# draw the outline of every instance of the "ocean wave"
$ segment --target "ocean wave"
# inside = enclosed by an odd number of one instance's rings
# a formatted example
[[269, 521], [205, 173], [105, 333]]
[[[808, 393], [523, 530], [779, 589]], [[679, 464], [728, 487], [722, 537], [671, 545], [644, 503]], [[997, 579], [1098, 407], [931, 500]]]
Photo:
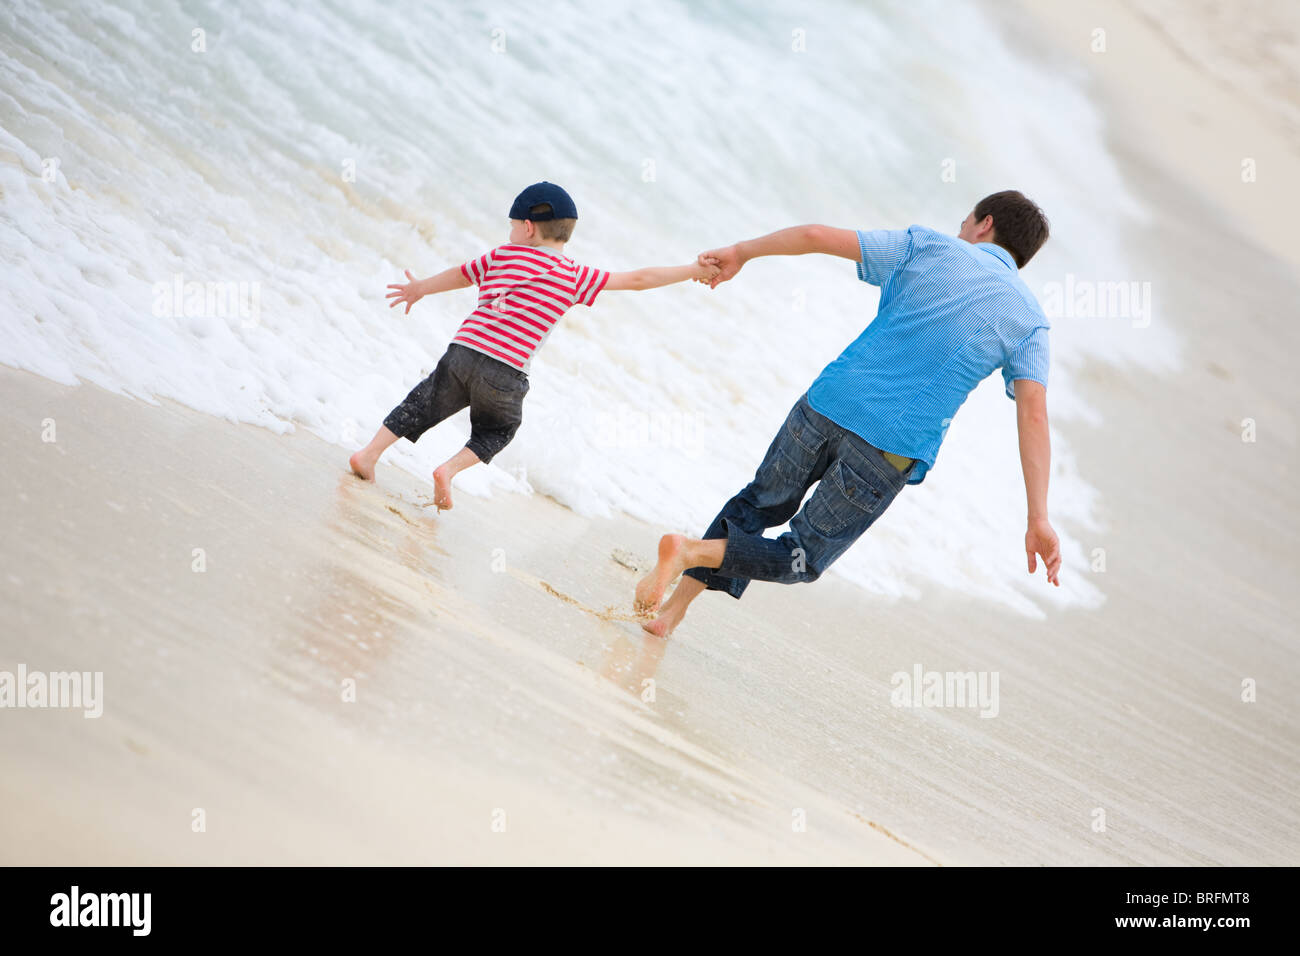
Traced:
[[[425, 299], [408, 317], [386, 307], [384, 287], [408, 269], [425, 276], [506, 241], [509, 200], [527, 182], [560, 181], [576, 198], [582, 218], [567, 251], [578, 261], [613, 270], [690, 261], [699, 250], [802, 221], [849, 227], [956, 226], [983, 193], [1020, 187], [1048, 211], [1055, 235], [1024, 276], [1034, 290], [1063, 296], [1053, 324], [1053, 420], [1098, 420], [1071, 386], [1083, 361], [1176, 366], [1179, 343], [1161, 322], [1073, 309], [1064, 286], [1140, 281], [1125, 270], [1124, 231], [1145, 216], [1106, 149], [1104, 123], [1081, 78], [1017, 53], [975, 6], [931, 3], [708, 4], [582, 2], [551, 7], [401, 3], [39, 3], [17, 0], [0, 17], [1, 362], [65, 382], [85, 381], [150, 401], [163, 396], [226, 418], [284, 431], [301, 426], [348, 449], [363, 444], [389, 410], [435, 363], [474, 299], [472, 290]], [[748, 480], [790, 405], [874, 314], [877, 291], [855, 280], [851, 264], [811, 257], [756, 262], [715, 292], [694, 283], [645, 293], [605, 293], [594, 310], [573, 309], [536, 358], [523, 429], [492, 466], [466, 472], [457, 483], [472, 493], [542, 492], [583, 514], [626, 513], [669, 528], [700, 532], [723, 502]], [[1096, 606], [1102, 596], [1083, 574], [1063, 575], [1061, 589], [1026, 586], [1022, 556], [1023, 498], [1012, 409], [996, 374], [967, 401], [924, 485], [912, 488], [835, 569], [874, 593], [909, 598], [943, 585], [1040, 617], [1046, 605]], [[1068, 568], [1087, 565], [1080, 529], [1096, 528], [1096, 500], [1060, 431], [1054, 434], [1052, 505]], [[465, 441], [469, 424], [464, 412], [389, 458], [421, 476]]]

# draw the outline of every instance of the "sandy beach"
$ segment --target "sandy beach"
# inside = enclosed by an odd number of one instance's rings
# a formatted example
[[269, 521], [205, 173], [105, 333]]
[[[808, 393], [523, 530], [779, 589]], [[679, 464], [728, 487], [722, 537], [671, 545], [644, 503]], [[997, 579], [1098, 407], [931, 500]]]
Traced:
[[[157, 406], [3, 369], [5, 575], [0, 587], [11, 622], [0, 667], [104, 672], [104, 716], [44, 710], [6, 711], [0, 733], [5, 762], [3, 843], [7, 863], [477, 863], [1286, 864], [1296, 861], [1297, 688], [1290, 637], [1295, 510], [1262, 513], [1260, 502], [1292, 503], [1293, 450], [1280, 441], [1242, 449], [1226, 419], [1235, 402], [1259, 402], [1262, 393], [1211, 372], [1158, 389], [1161, 428], [1080, 435], [1107, 498], [1105, 609], [1032, 622], [928, 588], [922, 601], [882, 602], [833, 577], [800, 594], [756, 586], [741, 604], [709, 594], [675, 638], [662, 643], [625, 618], [637, 562], [650, 554], [658, 530], [627, 519], [583, 519], [543, 498], [461, 496], [454, 511], [435, 516], [429, 487], [385, 465], [375, 486], [352, 478], [336, 445], [213, 419], [169, 402]], [[1000, 672], [998, 719], [967, 711], [894, 708], [889, 676], [914, 667]], [[1149, 384], [1115, 376], [1096, 383], [1114, 412], [1155, 401]], [[1239, 683], [1257, 675], [1260, 702], [1241, 704]], [[1093, 808], [1107, 808], [1106, 832], [1090, 829]], [[53, 419], [57, 441], [41, 442], [42, 422]], [[205, 832], [191, 832], [195, 808], [205, 812]]]
[[[4, 859], [12, 863], [398, 863], [933, 862], [928, 852], [875, 819], [866, 793], [823, 791], [803, 783], [797, 764], [814, 766], [837, 749], [820, 730], [790, 738], [782, 729], [815, 716], [823, 680], [856, 694], [843, 662], [821, 651], [819, 667], [772, 683], [799, 655], [773, 631], [765, 639], [781, 656], [766, 674], [748, 667], [755, 620], [780, 606], [774, 593], [743, 618], [708, 609], [701, 616], [712, 639], [677, 654], [622, 617], [636, 574], [609, 557], [617, 549], [653, 545], [652, 530], [629, 522], [584, 520], [544, 499], [462, 497], [454, 511], [434, 518], [429, 488], [386, 466], [378, 488], [353, 478], [336, 448], [309, 436], [280, 437], [253, 427], [223, 423], [171, 403], [153, 408], [88, 386], [69, 388], [1, 369], [5, 397], [5, 605], [14, 615], [0, 667], [104, 672], [103, 717], [36, 709], [5, 711], [0, 742], [10, 772], [2, 782]], [[162, 445], [180, 452], [181, 465], [141, 465]], [[57, 442], [31, 441], [30, 424], [54, 419]], [[206, 811], [206, 832], [190, 832], [194, 808]], [[796, 809], [809, 815], [807, 833], [791, 830]], [[355, 702], [344, 701], [343, 681], [355, 680]], [[837, 588], [847, 614], [857, 595]], [[505, 831], [491, 829], [502, 810]]]
[[[366, 864], [1295, 865], [1300, 862], [1300, 671], [1296, 651], [1300, 541], [1295, 375], [1285, 366], [1300, 348], [1296, 246], [1289, 236], [1300, 153], [1290, 129], [1244, 108], [1151, 20], [1116, 2], [1071, 15], [1045, 1], [1001, 18], [1009, 40], [1080, 72], [1107, 107], [1107, 145], [1154, 216], [1129, 242], [1131, 277], [1148, 281], [1184, 347], [1185, 370], [1169, 376], [1092, 362], [1078, 382], [1104, 425], [1058, 424], [1097, 495], [1099, 528], [1074, 528], [1101, 566], [1064, 566], [1105, 594], [1099, 608], [1059, 608], [1036, 620], [917, 577], [914, 598], [887, 600], [831, 575], [809, 587], [753, 586], [741, 602], [706, 593], [668, 642], [646, 635], [629, 614], [633, 587], [664, 529], [626, 516], [582, 516], [543, 495], [459, 493], [454, 511], [436, 514], [430, 485], [383, 463], [373, 486], [350, 475], [344, 446], [224, 420], [167, 400], [155, 403], [0, 366], [0, 606], [6, 611], [0, 670], [103, 672], [103, 716], [38, 708], [0, 710], [0, 864]], [[900, 707], [891, 702], [892, 675], [913, 670], [997, 673], [1000, 702], [992, 720], [970, 708]], [[1241, 190], [1239, 157], [1256, 155], [1274, 171]], [[1087, 46], [1098, 16], [1109, 25], [1110, 52], [1095, 57]], [[1168, 106], [1184, 89], [1199, 104], [1192, 115]]]

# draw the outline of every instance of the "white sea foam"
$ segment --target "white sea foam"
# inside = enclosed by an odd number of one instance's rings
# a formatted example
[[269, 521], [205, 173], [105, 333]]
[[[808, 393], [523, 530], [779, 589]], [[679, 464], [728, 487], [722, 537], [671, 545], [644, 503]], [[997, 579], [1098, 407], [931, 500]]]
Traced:
[[[425, 276], [505, 241], [508, 202], [525, 183], [548, 178], [569, 188], [582, 212], [570, 255], [611, 270], [689, 261], [700, 249], [805, 220], [872, 229], [920, 223], [953, 230], [981, 194], [1021, 187], [1050, 213], [1055, 237], [1024, 274], [1032, 289], [1063, 280], [1142, 281], [1125, 268], [1123, 231], [1143, 216], [1102, 143], [1103, 121], [1075, 78], [1021, 59], [975, 9], [946, 3], [643, 4], [599, 2], [495, 5], [323, 3], [70, 4], [16, 0], [0, 16], [1, 361], [67, 383], [83, 380], [145, 399], [168, 397], [213, 414], [282, 431], [301, 426], [345, 447], [357, 447], [434, 363], [474, 299], [472, 290], [425, 300], [407, 317], [386, 307], [383, 288], [406, 268]], [[495, 464], [458, 479], [467, 492], [540, 491], [583, 513], [625, 512], [670, 528], [700, 532], [721, 504], [746, 482], [790, 405], [874, 314], [878, 295], [844, 261], [813, 258], [752, 262], [737, 281], [712, 292], [694, 284], [643, 293], [606, 293], [595, 309], [571, 311], [536, 359], [523, 429]], [[910, 597], [943, 585], [1041, 616], [1043, 604], [1093, 606], [1101, 600], [1085, 569], [1097, 498], [1059, 431], [1055, 434], [1051, 503], [1068, 565], [1059, 590], [1026, 579], [1020, 554], [1024, 508], [1013, 413], [996, 374], [966, 402], [925, 484], [912, 488], [836, 568], [873, 592]], [[1148, 328], [1113, 316], [1054, 320], [1051, 402], [1055, 422], [1097, 419], [1071, 386], [1083, 358], [1167, 368], [1179, 360], [1156, 298]], [[421, 476], [468, 437], [464, 412], [391, 458]], [[178, 281], [249, 290], [222, 309], [159, 306], [159, 291]]]

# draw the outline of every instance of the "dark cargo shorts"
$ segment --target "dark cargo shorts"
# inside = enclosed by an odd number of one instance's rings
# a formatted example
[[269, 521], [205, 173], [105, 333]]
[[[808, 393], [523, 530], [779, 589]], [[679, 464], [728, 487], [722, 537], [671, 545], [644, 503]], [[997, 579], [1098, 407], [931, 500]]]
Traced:
[[452, 343], [431, 375], [413, 388], [407, 396], [385, 419], [384, 425], [395, 434], [414, 442], [426, 431], [467, 406], [470, 410], [471, 435], [466, 447], [486, 464], [511, 441], [522, 420], [522, 402], [530, 386], [526, 373], [478, 351]]

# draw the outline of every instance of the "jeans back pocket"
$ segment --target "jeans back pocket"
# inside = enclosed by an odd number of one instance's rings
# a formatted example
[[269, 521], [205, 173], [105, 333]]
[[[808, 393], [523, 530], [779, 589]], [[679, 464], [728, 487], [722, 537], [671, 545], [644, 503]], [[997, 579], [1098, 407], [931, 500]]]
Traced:
[[510, 396], [523, 395], [528, 391], [529, 383], [527, 375], [499, 362], [493, 362], [496, 367], [485, 366], [484, 372], [480, 375], [480, 382], [494, 392], [503, 395]]
[[831, 464], [806, 506], [808, 522], [820, 533], [834, 538], [845, 530], [864, 521], [869, 524], [881, 507], [888, 490], [872, 469], [864, 469], [871, 477], [866, 479], [841, 458]]

